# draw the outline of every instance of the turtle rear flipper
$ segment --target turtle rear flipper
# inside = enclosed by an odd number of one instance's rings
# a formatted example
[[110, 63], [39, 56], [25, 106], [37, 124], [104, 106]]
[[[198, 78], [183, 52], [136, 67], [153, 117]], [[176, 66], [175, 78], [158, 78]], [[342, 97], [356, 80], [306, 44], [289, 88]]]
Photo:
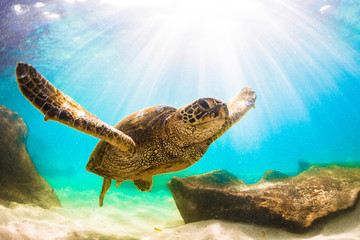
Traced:
[[135, 144], [131, 137], [98, 119], [96, 116], [86, 111], [82, 106], [66, 95], [57, 89], [39, 73], [38, 73], [34, 67], [25, 63], [18, 63], [16, 69], [16, 76], [19, 87], [24, 96], [41, 112], [45, 115], [45, 121], [50, 120], [56, 121], [93, 136], [97, 138], [102, 139], [115, 146], [120, 148], [124, 152], [128, 154], [133, 154], [135, 151]]
[[142, 192], [146, 191], [150, 191], [152, 187], [153, 181], [152, 176], [142, 179], [138, 179], [133, 181], [134, 184], [137, 188], [139, 190]]
[[99, 207], [102, 207], [103, 205], [104, 198], [106, 194], [110, 188], [111, 186], [111, 182], [112, 180], [108, 178], [103, 178], [103, 183], [101, 192], [99, 198]]

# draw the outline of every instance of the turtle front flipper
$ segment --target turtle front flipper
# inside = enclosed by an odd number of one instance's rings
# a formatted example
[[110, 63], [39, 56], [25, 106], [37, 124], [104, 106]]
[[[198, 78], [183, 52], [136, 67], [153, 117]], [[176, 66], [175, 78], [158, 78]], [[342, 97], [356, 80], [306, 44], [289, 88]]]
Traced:
[[245, 87], [233, 98], [228, 102], [226, 103], [229, 111], [229, 118], [223, 125], [215, 135], [209, 139], [210, 143], [211, 143], [217, 139], [224, 134], [227, 130], [241, 119], [251, 108], [255, 108], [256, 95], [254, 90], [250, 88]]
[[152, 187], [153, 181], [152, 176], [142, 179], [138, 179], [133, 181], [134, 184], [137, 188], [139, 190], [142, 192], [146, 191], [150, 191]]
[[86, 111], [82, 106], [66, 95], [57, 89], [39, 73], [38, 73], [34, 67], [25, 63], [18, 63], [16, 69], [16, 76], [19, 87], [24, 96], [41, 112], [45, 115], [45, 121], [50, 120], [56, 121], [93, 136], [97, 138], [102, 139], [119, 148], [128, 154], [133, 154], [135, 151], [135, 144], [131, 137], [98, 119], [96, 116]]
[[103, 178], [103, 184], [101, 192], [99, 198], [99, 207], [102, 207], [103, 205], [104, 198], [109, 189], [110, 189], [111, 185], [111, 179], [107, 178]]

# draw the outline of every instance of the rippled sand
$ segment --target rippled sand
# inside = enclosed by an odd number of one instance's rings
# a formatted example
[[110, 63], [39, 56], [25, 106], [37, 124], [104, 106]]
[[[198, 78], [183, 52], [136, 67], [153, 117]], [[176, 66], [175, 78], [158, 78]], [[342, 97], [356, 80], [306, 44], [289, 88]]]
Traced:
[[305, 234], [295, 234], [268, 227], [261, 227], [249, 224], [228, 222], [216, 220], [205, 221], [184, 225], [173, 200], [169, 193], [164, 191], [153, 193], [143, 193], [132, 195], [127, 192], [115, 192], [108, 195], [103, 208], [97, 207], [97, 192], [93, 191], [81, 192], [73, 192], [68, 189], [62, 189], [57, 192], [62, 200], [63, 208], [56, 208], [46, 209], [13, 203], [10, 208], [0, 207], [0, 239], [4, 240], [23, 239], [110, 239], [221, 239], [325, 239], [360, 239], [360, 207], [358, 206], [354, 211], [331, 220], [322, 227]]
[[106, 196], [104, 207], [100, 208], [97, 206], [98, 202], [98, 193], [94, 191], [80, 192], [73, 192], [69, 189], [64, 189], [57, 192], [62, 201], [63, 208], [56, 208], [46, 209], [20, 204], [13, 203], [10, 208], [0, 207], [0, 239], [32, 239], [36, 240], [45, 239], [138, 239], [145, 235], [156, 231], [155, 228], [160, 229], [179, 226], [184, 224], [181, 217], [177, 211], [172, 198], [168, 193], [141, 193], [134, 196], [121, 192], [112, 193]]

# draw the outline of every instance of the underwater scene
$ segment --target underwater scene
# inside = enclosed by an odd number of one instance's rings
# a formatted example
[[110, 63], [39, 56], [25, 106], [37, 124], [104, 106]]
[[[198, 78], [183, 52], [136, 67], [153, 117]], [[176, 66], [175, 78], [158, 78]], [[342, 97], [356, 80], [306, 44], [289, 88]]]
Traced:
[[360, 239], [360, 210], [357, 206], [360, 194], [360, 1], [350, 0], [104, 0], [0, 0], [0, 221], [0, 239]]

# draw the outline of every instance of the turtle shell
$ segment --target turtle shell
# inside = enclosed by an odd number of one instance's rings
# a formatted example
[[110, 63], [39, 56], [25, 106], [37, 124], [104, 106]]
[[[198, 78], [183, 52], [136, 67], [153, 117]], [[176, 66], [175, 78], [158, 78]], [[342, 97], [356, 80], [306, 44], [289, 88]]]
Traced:
[[[100, 176], [118, 180], [131, 180], [132, 176], [135, 176], [149, 168], [156, 162], [152, 161], [151, 157], [158, 156], [156, 158], [161, 160], [161, 150], [163, 138], [163, 131], [165, 120], [173, 114], [177, 109], [173, 107], [162, 105], [154, 106], [134, 113], [124, 118], [114, 126], [116, 129], [120, 130], [132, 138], [136, 145], [136, 150], [135, 154], [127, 155], [118, 148], [101, 139], [90, 156], [86, 169], [87, 171], [92, 172]], [[149, 152], [155, 156], [150, 156]], [[149, 156], [146, 155], [148, 152]]]

